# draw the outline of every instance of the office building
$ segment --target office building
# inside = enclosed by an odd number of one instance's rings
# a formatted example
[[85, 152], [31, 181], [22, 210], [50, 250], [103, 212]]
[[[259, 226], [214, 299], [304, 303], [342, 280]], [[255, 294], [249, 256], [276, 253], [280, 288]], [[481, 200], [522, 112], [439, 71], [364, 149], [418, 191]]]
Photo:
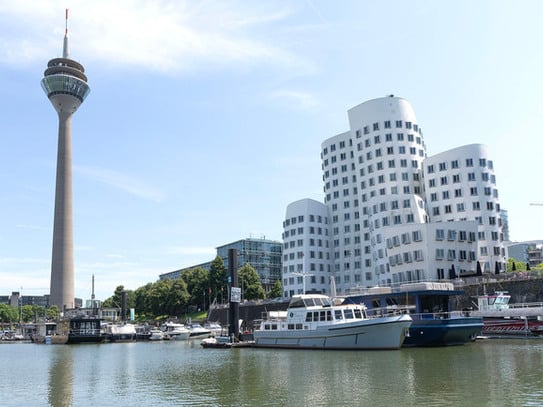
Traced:
[[400, 284], [404, 282], [455, 278], [476, 273], [477, 261], [485, 272], [499, 272], [505, 270], [501, 212], [492, 161], [485, 146], [477, 144], [460, 147], [428, 158], [422, 129], [410, 104], [404, 99], [391, 95], [363, 103], [348, 110], [350, 129], [324, 141], [321, 146], [321, 154], [324, 188], [324, 203], [303, 199], [288, 205], [283, 226], [283, 284], [285, 297], [306, 291], [330, 292], [330, 278], [334, 278], [338, 293], [347, 293], [362, 287]]

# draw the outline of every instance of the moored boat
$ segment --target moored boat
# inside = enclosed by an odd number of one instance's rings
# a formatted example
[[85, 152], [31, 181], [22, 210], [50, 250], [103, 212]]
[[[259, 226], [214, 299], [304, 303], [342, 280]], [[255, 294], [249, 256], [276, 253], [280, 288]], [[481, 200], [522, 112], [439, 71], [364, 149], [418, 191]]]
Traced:
[[136, 341], [137, 335], [136, 329], [134, 325], [130, 324], [108, 324], [106, 327], [106, 339], [112, 342], [131, 342]]
[[100, 343], [106, 341], [106, 335], [102, 330], [101, 323], [102, 319], [97, 318], [78, 317], [70, 319], [69, 324], [69, 330], [67, 344], [88, 343]]
[[506, 291], [497, 291], [493, 294], [489, 295], [481, 295], [477, 297], [477, 310], [471, 311], [471, 315], [475, 315], [483, 318], [484, 325], [482, 330], [482, 334], [490, 337], [533, 336], [539, 336], [543, 334], [543, 303], [510, 303], [511, 295]]
[[149, 333], [148, 340], [153, 341], [159, 341], [164, 339], [165, 337], [165, 333], [161, 330], [157, 328], [153, 328], [149, 330]]
[[177, 340], [187, 340], [191, 333], [190, 329], [183, 324], [171, 322], [166, 322], [162, 327], [164, 334], [164, 339]]
[[465, 312], [452, 310], [451, 301], [452, 296], [464, 294], [462, 290], [455, 290], [453, 283], [440, 282], [403, 283], [394, 290], [390, 287], [377, 287], [366, 289], [364, 293], [348, 296], [345, 300], [366, 305], [370, 314], [386, 315], [390, 313], [408, 312], [413, 321], [409, 329], [409, 335], [403, 343], [404, 347], [441, 346], [461, 345], [474, 341], [481, 332], [483, 325], [482, 317], [468, 316]]
[[189, 339], [197, 339], [208, 338], [212, 336], [212, 333], [211, 329], [205, 328], [200, 324], [196, 323], [192, 323], [187, 325], [187, 328], [190, 330]]
[[313, 349], [397, 349], [401, 347], [408, 329], [412, 322], [411, 316], [404, 314], [368, 318], [364, 304], [345, 303], [337, 304], [329, 297], [321, 294], [304, 294], [292, 296], [287, 311], [269, 312], [254, 332], [254, 347]]

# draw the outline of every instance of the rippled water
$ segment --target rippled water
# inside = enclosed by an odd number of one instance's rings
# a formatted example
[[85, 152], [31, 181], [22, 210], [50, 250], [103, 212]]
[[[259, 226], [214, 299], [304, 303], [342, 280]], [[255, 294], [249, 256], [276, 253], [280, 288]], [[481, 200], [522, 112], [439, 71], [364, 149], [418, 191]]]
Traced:
[[543, 339], [527, 340], [489, 340], [458, 347], [419, 349], [404, 349], [396, 351], [333, 351], [244, 349], [202, 349], [197, 342], [146, 342], [91, 345], [52, 345], [12, 344], [0, 345], [0, 381], [2, 388], [0, 406], [292, 406], [394, 406], [543, 406]]

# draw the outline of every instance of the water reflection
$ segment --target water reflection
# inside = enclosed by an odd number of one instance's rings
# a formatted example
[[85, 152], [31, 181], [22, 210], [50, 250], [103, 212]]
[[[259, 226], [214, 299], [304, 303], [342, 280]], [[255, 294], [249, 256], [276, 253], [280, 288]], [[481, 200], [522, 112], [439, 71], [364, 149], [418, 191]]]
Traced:
[[73, 400], [73, 350], [71, 346], [63, 345], [50, 345], [52, 349], [49, 371], [48, 400], [50, 406], [57, 407], [67, 407], [72, 406]]
[[202, 349], [198, 342], [165, 341], [75, 346], [0, 345], [0, 356], [5, 366], [24, 367], [0, 370], [0, 378], [7, 388], [16, 388], [27, 382], [33, 391], [13, 392], [8, 401], [0, 400], [1, 406], [79, 406], [94, 405], [102, 407], [126, 405], [211, 406], [246, 406], [307, 405], [316, 406], [359, 405], [384, 406], [401, 405], [420, 406], [469, 405], [485, 406], [506, 405], [543, 405], [543, 340], [523, 341], [508, 341], [496, 340], [449, 348], [407, 349], [396, 351], [323, 351], [255, 349]]

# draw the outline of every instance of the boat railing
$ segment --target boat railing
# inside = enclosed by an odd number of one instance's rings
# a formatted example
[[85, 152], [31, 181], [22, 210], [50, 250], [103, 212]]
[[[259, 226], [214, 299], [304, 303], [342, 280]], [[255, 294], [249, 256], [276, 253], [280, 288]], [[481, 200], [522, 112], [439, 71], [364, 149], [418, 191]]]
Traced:
[[70, 333], [77, 335], [98, 335], [102, 334], [102, 330], [98, 328], [99, 329], [89, 328], [84, 328], [78, 329], [72, 328], [71, 330], [70, 328]]
[[410, 315], [413, 320], [441, 320], [448, 319], [463, 318], [467, 316], [466, 312], [462, 311], [451, 311], [447, 312], [438, 312], [416, 313], [411, 313]]
[[369, 319], [370, 318], [379, 317], [390, 316], [394, 315], [409, 314], [409, 308], [407, 307], [396, 307], [392, 308], [388, 307], [383, 307], [381, 308], [376, 308], [366, 309], [366, 313]]
[[509, 303], [508, 306], [509, 309], [528, 308], [543, 308], [543, 302], [535, 302], [533, 303]]

